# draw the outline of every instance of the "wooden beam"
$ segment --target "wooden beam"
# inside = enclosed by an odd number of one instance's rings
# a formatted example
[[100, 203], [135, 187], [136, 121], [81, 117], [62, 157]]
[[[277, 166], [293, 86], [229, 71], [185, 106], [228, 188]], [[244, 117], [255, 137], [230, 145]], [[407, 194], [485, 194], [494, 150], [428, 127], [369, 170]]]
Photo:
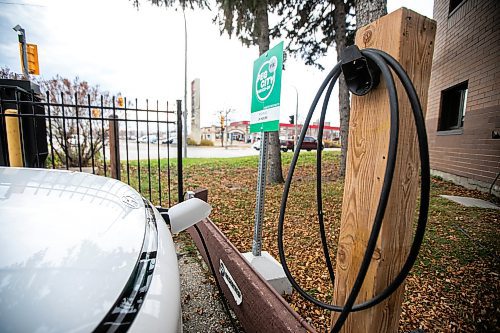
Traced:
[[[380, 86], [365, 96], [352, 96], [347, 163], [336, 271], [334, 302], [340, 305], [344, 304], [351, 290], [364, 254], [378, 203], [386, 168], [390, 122], [388, 98], [385, 83], [381, 78]], [[412, 242], [414, 217], [419, 180], [419, 158], [415, 127], [410, 105], [402, 86], [396, 78], [400, 111], [399, 148], [392, 188], [377, 246], [356, 304], [368, 300], [386, 288], [402, 267]], [[408, 9], [402, 8], [358, 30], [355, 43], [360, 48], [377, 48], [389, 53], [402, 65], [413, 82], [425, 112], [429, 84], [436, 25], [434, 21]], [[404, 289], [402, 285], [392, 296], [378, 305], [366, 310], [350, 314], [341, 332], [369, 333], [378, 332], [397, 332]], [[333, 323], [339, 317], [337, 312], [332, 315]]]
[[111, 115], [109, 122], [109, 133], [110, 155], [110, 164], [111, 178], [118, 179], [116, 180], [121, 180], [121, 167], [120, 158], [119, 135], [119, 124], [116, 115]]

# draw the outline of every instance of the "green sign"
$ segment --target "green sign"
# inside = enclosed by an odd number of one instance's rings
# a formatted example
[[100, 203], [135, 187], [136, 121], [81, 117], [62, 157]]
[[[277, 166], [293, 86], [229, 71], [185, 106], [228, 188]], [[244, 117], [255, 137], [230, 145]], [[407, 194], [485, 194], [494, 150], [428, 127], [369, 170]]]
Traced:
[[259, 57], [254, 63], [253, 71], [252, 94], [250, 132], [266, 132], [279, 130], [279, 115], [281, 88], [281, 81], [283, 61], [283, 42], [280, 43]]

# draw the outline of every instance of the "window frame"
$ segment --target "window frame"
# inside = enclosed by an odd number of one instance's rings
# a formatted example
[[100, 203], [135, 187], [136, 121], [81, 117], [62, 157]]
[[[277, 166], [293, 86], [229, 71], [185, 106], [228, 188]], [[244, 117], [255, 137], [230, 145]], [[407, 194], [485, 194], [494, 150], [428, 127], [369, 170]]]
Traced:
[[[468, 83], [468, 79], [452, 86], [441, 91], [440, 102], [439, 114], [437, 126], [437, 131], [438, 135], [445, 135], [462, 134], [464, 125], [467, 105], [468, 91], [469, 90]], [[453, 97], [451, 94], [455, 92], [460, 92], [460, 99], [458, 102], [458, 108], [456, 116], [457, 126], [449, 126], [445, 127], [444, 120], [443, 116], [445, 112], [450, 112], [449, 109], [445, 109], [444, 106], [445, 103], [450, 101]], [[451, 115], [446, 115], [449, 117]]]
[[452, 8], [452, 2], [455, 0], [451, 0], [449, 1], [448, 12], [448, 17], [451, 17], [464, 3], [468, 0], [462, 0]]

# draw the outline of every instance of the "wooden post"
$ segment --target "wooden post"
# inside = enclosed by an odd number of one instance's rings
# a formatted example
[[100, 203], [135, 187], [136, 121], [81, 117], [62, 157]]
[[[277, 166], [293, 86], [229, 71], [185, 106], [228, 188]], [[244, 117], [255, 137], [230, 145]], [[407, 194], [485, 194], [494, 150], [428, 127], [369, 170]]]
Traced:
[[13, 115], [11, 116], [6, 116], [5, 119], [7, 139], [8, 152], [9, 156], [9, 166], [14, 167], [23, 167], [23, 160], [21, 143], [20, 128], [20, 118], [16, 115], [18, 115], [18, 110], [12, 109], [6, 109], [5, 112], [6, 115]]
[[[334, 303], [343, 305], [348, 297], [359, 269], [366, 247], [380, 195], [387, 159], [390, 123], [388, 98], [383, 79], [380, 85], [366, 96], [352, 96], [347, 163], [336, 271]], [[355, 303], [367, 301], [386, 288], [400, 270], [405, 260], [412, 242], [414, 217], [419, 179], [419, 158], [415, 127], [410, 105], [402, 86], [396, 77], [400, 111], [399, 145], [395, 172], [388, 204], [376, 248], [362, 288]], [[355, 43], [361, 48], [377, 48], [389, 53], [404, 67], [414, 84], [425, 113], [436, 27], [434, 21], [404, 7], [358, 30]], [[401, 286], [393, 295], [378, 305], [366, 310], [350, 314], [341, 332], [366, 333], [381, 332], [397, 332], [405, 286]], [[337, 312], [332, 315], [333, 323], [339, 317]]]
[[[110, 161], [111, 177], [118, 180], [121, 180], [121, 167], [120, 160], [119, 137], [119, 125], [117, 119], [109, 119], [109, 132], [110, 154]], [[112, 116], [109, 118], [117, 118], [117, 116]]]

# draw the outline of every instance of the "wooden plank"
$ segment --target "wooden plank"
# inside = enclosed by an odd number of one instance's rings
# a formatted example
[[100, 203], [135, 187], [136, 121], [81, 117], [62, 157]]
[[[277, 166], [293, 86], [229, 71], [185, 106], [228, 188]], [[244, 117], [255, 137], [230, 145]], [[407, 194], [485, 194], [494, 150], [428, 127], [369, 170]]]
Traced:
[[[382, 79], [379, 87], [362, 98], [353, 95], [349, 133], [349, 145], [338, 252], [337, 259], [334, 302], [340, 305], [344, 304], [351, 290], [364, 254], [378, 203], [386, 167], [390, 124], [388, 95], [385, 88], [385, 84]], [[406, 258], [412, 239], [412, 224], [414, 216], [419, 179], [419, 168], [418, 147], [411, 108], [402, 86], [397, 82], [400, 111], [400, 130], [398, 156], [391, 194], [375, 252], [363, 286], [358, 296], [357, 303], [370, 299], [384, 289], [397, 274]], [[402, 64], [415, 86], [422, 105], [425, 109], [427, 98], [436, 26], [434, 21], [405, 8], [402, 8], [358, 30], [355, 43], [361, 48], [375, 48], [383, 50], [391, 55]], [[349, 315], [342, 332], [368, 333], [379, 332], [397, 332], [403, 295], [404, 287], [400, 287], [391, 297], [375, 307]], [[332, 316], [333, 323], [339, 316], [335, 312]]]
[[117, 120], [116, 121], [117, 116], [110, 116], [109, 125], [109, 132], [110, 154], [110, 164], [111, 178], [118, 179], [116, 180], [121, 180], [121, 167], [120, 160], [119, 137], [119, 124]]

